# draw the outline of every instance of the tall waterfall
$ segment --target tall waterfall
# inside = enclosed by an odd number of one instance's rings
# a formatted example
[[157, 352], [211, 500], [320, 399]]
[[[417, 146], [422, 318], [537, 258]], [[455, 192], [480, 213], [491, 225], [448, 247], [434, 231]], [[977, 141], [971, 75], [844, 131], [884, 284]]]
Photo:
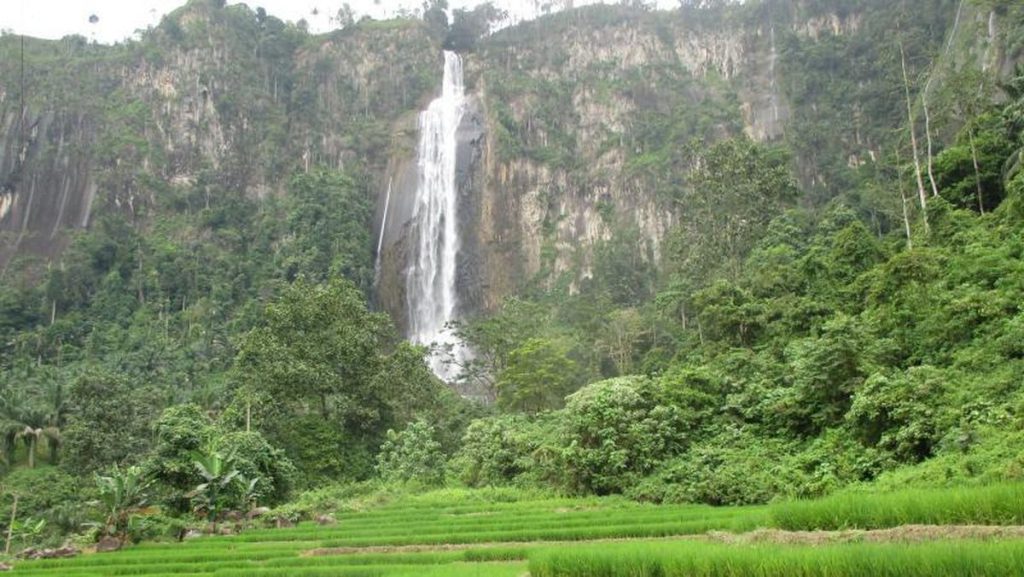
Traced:
[[[413, 214], [412, 254], [406, 274], [406, 292], [410, 339], [415, 343], [437, 346], [429, 360], [432, 369], [442, 379], [450, 381], [459, 375], [458, 363], [469, 357], [464, 343], [445, 326], [456, 318], [457, 306], [456, 281], [456, 259], [459, 248], [456, 177], [457, 130], [463, 116], [466, 101], [464, 90], [461, 58], [456, 53], [445, 51], [442, 92], [419, 116], [420, 139], [418, 150], [418, 164], [419, 178]], [[450, 364], [445, 361], [455, 360], [456, 364]]]

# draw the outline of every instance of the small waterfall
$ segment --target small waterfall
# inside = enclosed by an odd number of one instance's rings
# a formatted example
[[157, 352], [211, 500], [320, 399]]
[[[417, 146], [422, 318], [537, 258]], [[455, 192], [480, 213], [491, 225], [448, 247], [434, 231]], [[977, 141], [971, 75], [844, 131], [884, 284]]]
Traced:
[[389, 178], [386, 194], [385, 202], [377, 246], [376, 248], [374, 270], [375, 272], [374, 285], [378, 285], [381, 266], [381, 256], [385, 234], [388, 214], [392, 189], [392, 179]]
[[458, 365], [469, 357], [466, 347], [447, 325], [455, 319], [457, 310], [456, 279], [456, 259], [459, 248], [457, 209], [456, 171], [457, 131], [465, 109], [465, 100], [461, 58], [453, 52], [445, 51], [442, 92], [419, 116], [420, 138], [418, 149], [419, 180], [413, 213], [414, 230], [411, 244], [412, 252], [406, 275], [406, 292], [410, 339], [415, 343], [436, 346], [429, 360], [433, 372], [446, 381], [454, 380], [460, 372]]

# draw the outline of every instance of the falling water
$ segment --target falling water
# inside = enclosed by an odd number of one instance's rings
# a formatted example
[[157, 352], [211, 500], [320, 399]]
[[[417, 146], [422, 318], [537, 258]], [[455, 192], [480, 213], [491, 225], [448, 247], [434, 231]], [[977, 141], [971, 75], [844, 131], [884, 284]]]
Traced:
[[375, 287], [379, 281], [381, 266], [382, 251], [386, 228], [389, 207], [392, 190], [392, 180], [389, 179], [388, 184], [379, 235], [375, 255], [375, 261], [374, 268], [375, 274], [374, 283]]
[[442, 92], [419, 117], [420, 137], [418, 152], [419, 180], [413, 216], [414, 236], [411, 244], [413, 253], [407, 272], [406, 287], [410, 337], [413, 342], [436, 347], [429, 360], [433, 370], [440, 378], [450, 381], [459, 375], [458, 365], [469, 356], [466, 347], [447, 325], [455, 319], [457, 303], [456, 288], [456, 258], [459, 248], [457, 221], [456, 158], [457, 144], [456, 133], [464, 112], [465, 102], [461, 59], [456, 53], [445, 51]]

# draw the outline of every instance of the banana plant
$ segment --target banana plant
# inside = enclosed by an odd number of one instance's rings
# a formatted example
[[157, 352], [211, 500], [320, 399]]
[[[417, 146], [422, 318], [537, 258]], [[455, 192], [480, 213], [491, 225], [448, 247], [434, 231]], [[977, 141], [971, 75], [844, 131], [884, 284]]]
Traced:
[[148, 503], [148, 490], [154, 480], [147, 479], [142, 468], [137, 466], [133, 466], [122, 468], [114, 464], [109, 475], [96, 475], [96, 482], [99, 494], [98, 503], [101, 507], [105, 517], [104, 530], [106, 534], [124, 539], [127, 535], [127, 530], [130, 518]]
[[217, 533], [217, 519], [224, 504], [225, 498], [236, 478], [241, 473], [233, 467], [234, 458], [233, 454], [225, 455], [215, 450], [210, 450], [205, 453], [193, 453], [193, 464], [204, 481], [185, 496], [193, 500], [195, 511], [205, 511], [208, 519], [212, 524], [213, 533]]
[[247, 478], [240, 473], [235, 479], [241, 490], [241, 500], [244, 504], [246, 508], [246, 513], [244, 519], [244, 525], [246, 529], [256, 507], [258, 499], [262, 496], [262, 492], [258, 485], [260, 477]]

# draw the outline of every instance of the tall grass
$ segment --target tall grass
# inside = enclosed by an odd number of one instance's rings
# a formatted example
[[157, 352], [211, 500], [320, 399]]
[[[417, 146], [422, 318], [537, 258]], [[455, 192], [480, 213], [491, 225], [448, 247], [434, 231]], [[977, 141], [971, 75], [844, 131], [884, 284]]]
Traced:
[[1008, 483], [981, 487], [972, 487], [945, 489], [914, 489], [885, 493], [864, 493], [846, 492], [815, 501], [797, 501], [777, 504], [770, 509], [770, 518], [773, 526], [789, 530], [830, 530], [856, 528], [863, 529], [887, 528], [907, 524], [972, 524], [1005, 525], [1024, 524], [1024, 483]]
[[529, 567], [531, 577], [939, 577], [1012, 577], [1024, 575], [1024, 543], [961, 541], [912, 545], [864, 543], [816, 547], [780, 546], [742, 546], [687, 542], [604, 545], [541, 551], [531, 556]]

